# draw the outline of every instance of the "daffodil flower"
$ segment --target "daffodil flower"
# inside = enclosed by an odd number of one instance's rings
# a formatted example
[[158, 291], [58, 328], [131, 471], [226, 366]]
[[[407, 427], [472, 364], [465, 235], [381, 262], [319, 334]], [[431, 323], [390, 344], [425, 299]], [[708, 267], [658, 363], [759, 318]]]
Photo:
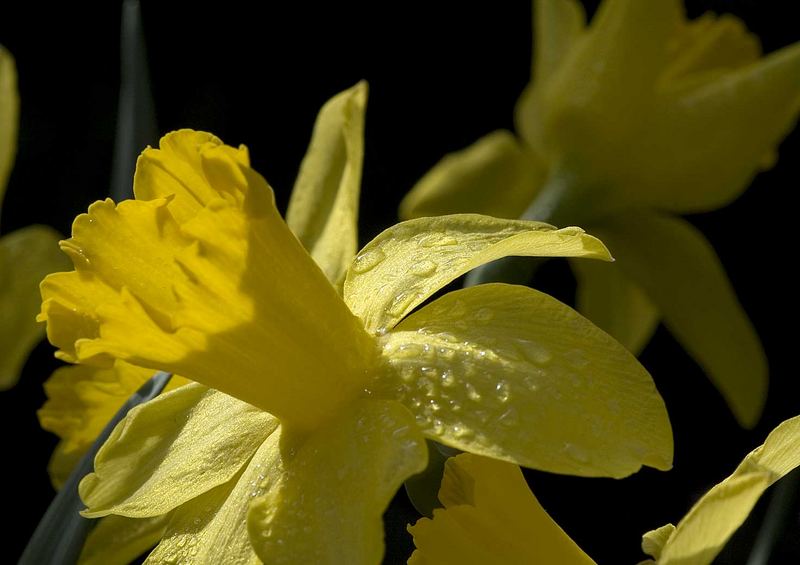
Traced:
[[[23, 366], [30, 352], [41, 339], [44, 331], [42, 325], [35, 322], [35, 316], [39, 306], [38, 284], [45, 275], [66, 268], [68, 263], [58, 249], [59, 234], [49, 227], [41, 225], [33, 225], [19, 229], [0, 238], [0, 390], [5, 390], [16, 384]], [[19, 98], [17, 90], [17, 75], [14, 60], [8, 51], [0, 45], [0, 204], [3, 199], [16, 152], [19, 111]]]
[[[98, 454], [94, 472], [80, 484], [87, 516], [154, 517], [172, 513], [165, 537], [149, 558], [153, 562], [181, 561], [377, 563], [383, 552], [381, 514], [401, 482], [427, 465], [426, 437], [463, 450], [550, 471], [585, 476], [625, 477], [644, 464], [664, 470], [671, 466], [672, 438], [664, 405], [648, 374], [623, 347], [568, 307], [533, 289], [497, 284], [456, 291], [424, 305], [440, 288], [477, 265], [508, 255], [610, 258], [602, 243], [577, 228], [557, 229], [542, 223], [467, 215], [412, 220], [390, 228], [367, 245], [351, 263], [347, 251], [321, 248], [347, 244], [347, 237], [330, 237], [338, 227], [324, 222], [295, 237], [276, 210], [270, 186], [250, 167], [246, 149], [226, 146], [210, 134], [185, 130], [170, 134], [140, 157], [134, 182], [136, 201], [94, 203], [73, 225], [73, 237], [61, 245], [74, 261], [75, 271], [50, 275], [42, 284], [42, 319], [63, 360], [108, 367], [121, 360], [139, 367], [165, 370], [196, 380], [131, 411]], [[344, 272], [341, 296], [333, 283]], [[312, 157], [319, 163], [331, 157], [328, 153]]]
[[660, 319], [707, 373], [742, 425], [753, 426], [762, 411], [767, 385], [767, 364], [760, 344], [713, 249], [699, 231], [674, 214], [708, 211], [729, 203], [745, 189], [755, 174], [774, 163], [777, 145], [794, 124], [800, 105], [800, 45], [795, 44], [761, 58], [758, 42], [735, 17], [709, 15], [687, 22], [679, 0], [605, 0], [589, 27], [577, 0], [540, 0], [535, 3], [535, 46], [532, 80], [517, 104], [515, 119], [519, 138], [506, 131], [495, 131], [465, 150], [446, 156], [413, 189], [400, 206], [403, 218], [476, 211], [502, 217], [540, 219], [558, 224], [581, 224], [600, 236], [619, 260], [613, 265], [572, 262], [578, 281], [577, 308], [635, 352], [642, 350]]
[[[491, 563], [552, 563], [582, 565], [594, 563], [549, 516], [529, 489], [519, 468], [512, 464], [464, 453], [447, 461], [439, 497], [445, 508], [435, 510], [433, 519], [423, 518], [410, 528], [417, 549], [409, 561], [409, 565]], [[671, 523], [643, 535], [642, 550], [655, 559], [642, 562], [660, 565], [709, 565], [745, 520], [765, 490], [800, 465], [800, 415], [784, 422], [771, 432], [763, 444], [748, 454], [732, 474], [707, 492], [675, 527]]]

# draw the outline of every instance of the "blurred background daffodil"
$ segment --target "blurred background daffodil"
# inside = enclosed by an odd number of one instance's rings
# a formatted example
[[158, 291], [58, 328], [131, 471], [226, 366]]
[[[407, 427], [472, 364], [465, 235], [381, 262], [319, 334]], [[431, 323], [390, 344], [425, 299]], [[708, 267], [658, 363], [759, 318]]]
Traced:
[[[731, 202], [746, 188], [756, 173], [775, 163], [779, 141], [793, 128], [800, 105], [800, 45], [795, 44], [762, 57], [758, 41], [734, 16], [709, 14], [687, 21], [680, 0], [605, 0], [588, 26], [582, 5], [575, 0], [538, 0], [534, 2], [535, 43], [531, 81], [518, 100], [515, 115], [517, 135], [496, 130], [465, 150], [446, 156], [418, 182], [401, 204], [400, 216], [406, 218], [461, 212], [480, 212], [505, 217], [536, 219], [559, 225], [581, 225], [602, 237], [618, 261], [612, 266], [571, 262], [578, 284], [576, 300], [578, 309], [637, 354], [647, 343], [661, 320], [719, 389], [740, 424], [753, 427], [762, 412], [767, 390], [767, 363], [759, 341], [711, 245], [698, 230], [675, 214], [710, 211]], [[484, 279], [503, 278], [486, 272]]]
[[[54, 229], [41, 225], [31, 225], [0, 236], [0, 390], [8, 389], [16, 383], [27, 358], [31, 351], [44, 335], [44, 326], [34, 320], [40, 304], [38, 285], [45, 275], [65, 268], [69, 264], [58, 250], [57, 241], [62, 238]], [[16, 152], [19, 115], [19, 99], [17, 89], [17, 76], [14, 59], [6, 49], [0, 46], [0, 207], [12, 169]]]

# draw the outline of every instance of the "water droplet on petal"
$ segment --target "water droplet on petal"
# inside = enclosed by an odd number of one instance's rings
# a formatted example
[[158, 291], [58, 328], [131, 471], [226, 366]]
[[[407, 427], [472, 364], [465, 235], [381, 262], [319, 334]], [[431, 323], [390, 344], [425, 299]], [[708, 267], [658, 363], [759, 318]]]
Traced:
[[450, 387], [456, 385], [456, 378], [450, 370], [445, 370], [440, 377], [441, 384], [446, 387]]
[[497, 397], [500, 402], [504, 403], [508, 401], [511, 395], [509, 386], [506, 382], [501, 380], [495, 384], [495, 390], [497, 394]]
[[479, 402], [481, 399], [481, 394], [477, 390], [473, 384], [467, 382], [464, 386], [469, 399], [475, 402]]
[[368, 271], [374, 268], [382, 262], [386, 257], [384, 252], [379, 248], [375, 248], [366, 251], [357, 256], [352, 267], [353, 271], [360, 274]]
[[474, 317], [476, 320], [483, 321], [488, 321], [494, 318], [494, 313], [491, 309], [487, 308], [480, 308], [475, 312]]
[[588, 365], [590, 361], [586, 355], [583, 351], [578, 349], [573, 350], [569, 351], [564, 355], [566, 359], [569, 364], [576, 368], [582, 368]]
[[410, 269], [411, 273], [416, 276], [424, 277], [432, 275], [438, 268], [437, 264], [432, 261], [428, 260], [423, 260], [413, 265]]

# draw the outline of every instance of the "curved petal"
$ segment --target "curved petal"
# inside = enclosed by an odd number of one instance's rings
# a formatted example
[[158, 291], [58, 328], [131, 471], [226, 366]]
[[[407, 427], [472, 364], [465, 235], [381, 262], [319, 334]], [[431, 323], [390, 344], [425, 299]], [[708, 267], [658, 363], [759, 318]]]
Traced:
[[562, 65], [585, 28], [586, 16], [582, 4], [576, 0], [538, 0], [533, 3], [533, 48], [531, 80], [518, 100], [515, 110], [515, 126], [522, 139], [533, 146], [537, 143], [541, 118], [539, 102], [539, 94], [546, 82]]
[[[67, 366], [57, 369], [43, 386], [48, 399], [37, 413], [42, 428], [56, 434], [62, 440], [52, 455], [49, 468], [51, 479], [59, 489], [79, 460], [130, 396], [153, 375], [153, 370], [136, 367], [118, 360], [111, 369], [106, 369], [82, 365]], [[169, 391], [188, 383], [186, 379], [174, 375], [164, 390]]]
[[19, 119], [19, 97], [17, 87], [17, 73], [13, 56], [4, 48], [0, 45], [0, 209], [9, 177], [12, 169], [17, 147], [17, 138]]
[[283, 445], [288, 449], [297, 448], [297, 454], [286, 465], [286, 475], [283, 482], [253, 502], [248, 519], [250, 537], [259, 557], [270, 564], [297, 563], [371, 565], [380, 562], [384, 551], [382, 515], [392, 497], [405, 479], [425, 468], [427, 461], [427, 449], [423, 436], [414, 424], [413, 416], [398, 403], [369, 399], [355, 402], [350, 408], [328, 427], [317, 431], [299, 447], [290, 440]]
[[589, 565], [595, 563], [569, 537], [547, 513], [530, 490], [519, 468], [513, 464], [470, 454], [461, 454], [447, 461], [439, 497], [446, 509], [435, 509], [433, 519], [424, 518], [408, 528], [414, 539], [416, 550], [409, 561], [409, 565], [463, 565], [488, 563], [521, 564], [556, 564]]
[[[137, 160], [134, 182], [134, 192], [137, 200], [155, 200], [165, 198], [170, 198], [169, 210], [177, 222], [182, 224], [191, 219], [212, 201], [219, 197], [219, 191], [209, 183], [203, 168], [203, 154], [210, 150], [224, 147], [221, 140], [212, 134], [206, 132], [183, 129], [166, 134], [160, 139], [158, 149], [146, 148]], [[249, 155], [246, 146], [240, 146], [237, 151], [230, 148], [229, 155], [243, 166], [249, 167]]]
[[230, 480], [250, 459], [258, 447], [278, 427], [277, 419], [258, 409], [226, 395], [197, 384], [189, 384], [134, 409], [114, 430], [95, 458], [95, 473], [85, 476], [80, 485], [80, 495], [87, 507], [83, 514], [87, 517], [98, 517], [113, 514], [131, 517], [149, 517], [167, 513], [186, 501]]
[[586, 261], [571, 261], [571, 267], [577, 278], [576, 309], [621, 343], [627, 349], [637, 356], [650, 340], [657, 327], [660, 317], [658, 310], [643, 291], [622, 272], [618, 264], [604, 264]]
[[161, 538], [171, 515], [165, 515], [141, 519], [135, 519], [112, 515], [101, 519], [88, 535], [77, 565], [102, 565], [131, 563], [155, 545]]
[[45, 328], [34, 320], [40, 304], [38, 285], [47, 274], [67, 267], [68, 261], [58, 250], [58, 240], [62, 237], [54, 230], [46, 226], [34, 225], [22, 228], [0, 238], [0, 353], [0, 390], [8, 389], [16, 383], [29, 354], [43, 336]]
[[357, 222], [364, 147], [364, 124], [368, 87], [364, 80], [353, 87], [335, 96], [322, 107], [317, 118], [309, 147], [301, 165], [291, 196], [286, 216], [287, 224], [333, 284], [340, 284], [357, 251]]
[[672, 466], [672, 435], [664, 404], [646, 370], [619, 343], [568, 307], [549, 296], [526, 287], [498, 284], [487, 284], [452, 292], [417, 311], [382, 338], [385, 359], [392, 368], [375, 384], [374, 393], [392, 395], [409, 408], [428, 437], [463, 450], [547, 471], [584, 476], [624, 477], [638, 470], [642, 464], [665, 470]]
[[[765, 489], [800, 465], [800, 415], [782, 423], [769, 434], [765, 443], [748, 454], [733, 474], [714, 487], [699, 500], [679, 523], [661, 548], [660, 555], [656, 555], [659, 565], [705, 565], [711, 563], [733, 533], [744, 521]], [[645, 533], [645, 539], [653, 539], [657, 532]]]
[[394, 327], [401, 319], [434, 293], [461, 275], [482, 264], [510, 255], [584, 257], [611, 260], [608, 252], [600, 241], [575, 227], [558, 229], [543, 223], [519, 220], [507, 220], [472, 214], [461, 214], [412, 220], [398, 224], [384, 231], [364, 247], [348, 271], [344, 286], [344, 299], [354, 314], [361, 317], [368, 332], [380, 334]]
[[502, 218], [519, 218], [533, 199], [545, 176], [544, 166], [536, 158], [535, 154], [519, 143], [509, 131], [499, 130], [484, 137], [465, 149], [445, 156], [420, 180], [404, 198], [400, 205], [399, 216], [404, 219], [459, 213], [479, 213]]
[[174, 510], [163, 539], [146, 560], [145, 564], [204, 563], [223, 563], [237, 565], [261, 565], [248, 536], [247, 516], [251, 501], [274, 487], [282, 479], [283, 467], [280, 443], [281, 433], [277, 429], [261, 445], [245, 468], [233, 479], [183, 504]]
[[[205, 189], [216, 193], [192, 218], [179, 221], [171, 211], [181, 194], [150, 201], [98, 202], [75, 220], [72, 239], [61, 244], [73, 259], [77, 270], [48, 277], [42, 284], [42, 320], [48, 320], [48, 336], [64, 360], [108, 366], [115, 357], [139, 366], [180, 374], [255, 405], [301, 427], [311, 428], [362, 391], [364, 369], [374, 354], [374, 343], [278, 214], [271, 189], [260, 175], [241, 163], [241, 151], [208, 142], [198, 147], [189, 144], [180, 152], [155, 153], [177, 171], [192, 170], [194, 161], [181, 155], [199, 151]], [[185, 193], [182, 200], [200, 206]], [[175, 209], [183, 215], [191, 206]]]
[[677, 218], [642, 212], [617, 216], [595, 227], [616, 254], [618, 267], [644, 290], [662, 314], [665, 324], [703, 369], [726, 400], [740, 424], [750, 427], [758, 421], [766, 398], [767, 386], [767, 361], [759, 340], [740, 304], [717, 256], [708, 241], [686, 221]]
[[631, 145], [627, 158], [629, 169], [619, 187], [631, 204], [651, 205], [680, 213], [708, 211], [727, 204], [740, 195], [758, 171], [775, 161], [773, 155], [784, 136], [794, 127], [800, 111], [800, 44], [795, 44], [770, 54], [761, 60], [728, 73], [710, 71], [704, 75], [696, 75], [690, 80], [677, 81], [662, 89], [654, 109], [642, 123], [650, 135]]

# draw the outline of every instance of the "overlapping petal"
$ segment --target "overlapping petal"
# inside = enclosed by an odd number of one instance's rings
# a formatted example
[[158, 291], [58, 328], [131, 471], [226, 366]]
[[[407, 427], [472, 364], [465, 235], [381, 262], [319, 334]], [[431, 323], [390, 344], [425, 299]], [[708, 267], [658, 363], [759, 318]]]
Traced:
[[310, 563], [327, 564], [347, 563], [355, 565], [380, 563], [384, 551], [382, 514], [398, 488], [406, 478], [423, 470], [427, 462], [427, 446], [411, 414], [397, 402], [371, 399], [357, 401], [337, 419], [298, 446], [292, 438], [287, 438], [284, 445], [296, 448], [296, 452], [286, 464], [286, 474], [282, 482], [254, 501], [248, 519], [250, 538], [259, 557], [266, 562], [278, 564]]
[[745, 520], [761, 495], [768, 487], [800, 465], [800, 415], [782, 423], [770, 433], [764, 444], [752, 451], [730, 476], [714, 487], [698, 501], [676, 527], [666, 526], [644, 535], [643, 548], [656, 558], [659, 565], [705, 565], [711, 563], [734, 532]]
[[652, 337], [660, 318], [659, 312], [647, 296], [631, 279], [626, 276], [618, 264], [608, 264], [586, 261], [572, 261], [571, 265], [577, 279], [576, 309], [612, 336], [635, 355], [639, 354]]
[[156, 544], [161, 539], [171, 515], [163, 515], [150, 518], [134, 519], [112, 515], [101, 519], [92, 530], [87, 538], [78, 561], [78, 565], [102, 565], [131, 563]]
[[0, 353], [0, 391], [15, 385], [29, 353], [43, 337], [45, 327], [34, 320], [40, 304], [38, 284], [47, 274], [66, 268], [68, 262], [58, 249], [59, 234], [51, 228], [40, 225], [33, 225], [19, 229], [0, 238]]
[[[51, 457], [49, 468], [51, 479], [56, 487], [60, 488], [79, 460], [130, 396], [154, 374], [152, 370], [135, 367], [118, 360], [111, 369], [80, 365], [67, 366], [57, 369], [44, 385], [48, 400], [37, 413], [42, 428], [58, 435], [61, 441]], [[172, 376], [165, 390], [169, 391], [189, 382], [178, 376]]]
[[497, 563], [524, 565], [532, 563], [586, 565], [594, 563], [564, 532], [549, 516], [528, 487], [520, 470], [516, 465], [470, 454], [462, 454], [447, 461], [439, 497], [445, 508], [434, 510], [434, 519], [423, 518], [409, 528], [417, 548], [409, 561], [409, 565], [459, 565]]
[[183, 503], [229, 480], [238, 473], [268, 436], [278, 427], [277, 419], [263, 411], [229, 396], [193, 383], [137, 407], [116, 427], [95, 458], [95, 472], [85, 477], [80, 486], [81, 497], [88, 507], [84, 514], [89, 518], [114, 514], [131, 517], [151, 517], [167, 513]]
[[[75, 262], [76, 271], [49, 276], [42, 284], [42, 320], [48, 320], [48, 336], [66, 360], [109, 365], [115, 357], [143, 367], [168, 370], [247, 400], [302, 427], [311, 427], [362, 390], [363, 371], [374, 351], [371, 340], [277, 213], [271, 190], [261, 176], [242, 164], [242, 152], [210, 140], [198, 146], [193, 140], [197, 136], [184, 131], [166, 136], [162, 144], [172, 150], [140, 159], [138, 178], [147, 177], [147, 170], [171, 167], [185, 175], [197, 172], [194, 161], [183, 155], [198, 151], [205, 189], [217, 195], [193, 199], [201, 189], [194, 187], [150, 201], [98, 202], [76, 219], [72, 238], [62, 245]], [[184, 203], [174, 209], [182, 217], [190, 208], [200, 210], [192, 217], [175, 218], [171, 209], [181, 198]], [[176, 181], [174, 191], [184, 190], [187, 186]]]
[[380, 334], [394, 327], [400, 320], [437, 291], [461, 275], [482, 264], [510, 255], [583, 257], [610, 260], [610, 256], [601, 241], [574, 227], [559, 229], [544, 223], [518, 220], [507, 220], [472, 214], [461, 214], [406, 221], [385, 230], [363, 248], [350, 268], [344, 286], [344, 299], [350, 308], [363, 322], [368, 332]]
[[357, 222], [364, 147], [364, 130], [367, 84], [363, 81], [355, 86], [335, 96], [323, 106], [317, 118], [310, 145], [302, 163], [291, 196], [285, 221], [333, 284], [340, 284], [357, 250]]
[[641, 212], [637, 214], [620, 215], [597, 226], [596, 230], [614, 251], [618, 259], [616, 265], [641, 288], [660, 311], [668, 328], [707, 373], [728, 403], [741, 425], [752, 426], [757, 422], [764, 405], [767, 389], [767, 362], [757, 335], [751, 326], [713, 249], [703, 236], [686, 221], [673, 217]]
[[428, 437], [457, 448], [543, 470], [574, 475], [624, 477], [638, 470], [642, 464], [661, 469], [671, 468], [672, 436], [665, 407], [648, 373], [621, 345], [573, 310], [545, 294], [521, 286], [488, 284], [452, 292], [417, 311], [382, 338], [385, 358], [393, 370], [376, 382], [376, 393], [392, 395], [409, 408]]
[[281, 436], [280, 429], [269, 435], [240, 473], [227, 482], [183, 504], [173, 512], [163, 538], [144, 563], [150, 564], [197, 563], [223, 563], [239, 565], [260, 563], [249, 540], [246, 519], [251, 500], [276, 487], [283, 477], [283, 467], [280, 443]]
[[545, 176], [544, 165], [538, 161], [534, 153], [516, 140], [509, 131], [498, 130], [482, 138], [466, 149], [447, 155], [422, 178], [402, 200], [399, 211], [400, 217], [404, 219], [479, 211], [485, 214], [502, 218], [516, 218], [520, 217], [534, 197]]

